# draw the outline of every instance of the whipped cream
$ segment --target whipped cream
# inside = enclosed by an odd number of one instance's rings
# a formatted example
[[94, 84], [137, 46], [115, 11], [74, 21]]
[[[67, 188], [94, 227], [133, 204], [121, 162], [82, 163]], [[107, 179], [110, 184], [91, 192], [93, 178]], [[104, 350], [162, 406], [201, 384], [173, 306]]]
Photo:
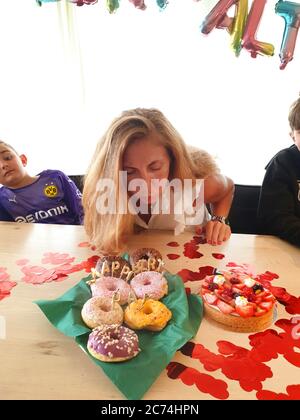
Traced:
[[224, 276], [220, 275], [216, 275], [215, 277], [214, 275], [213, 283], [214, 283], [218, 285], [222, 285], [225, 281], [225, 280]]
[[244, 279], [243, 282], [246, 286], [250, 288], [254, 286], [256, 283], [257, 282], [253, 279], [249, 277], [249, 278]]
[[235, 298], [235, 305], [240, 307], [245, 306], [249, 303], [248, 302], [247, 298], [246, 298], [242, 296], [239, 296]]

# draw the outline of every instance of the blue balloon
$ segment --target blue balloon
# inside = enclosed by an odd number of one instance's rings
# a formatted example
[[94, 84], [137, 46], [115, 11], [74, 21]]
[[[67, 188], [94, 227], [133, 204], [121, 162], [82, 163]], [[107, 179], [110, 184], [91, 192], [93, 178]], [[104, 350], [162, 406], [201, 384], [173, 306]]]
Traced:
[[168, 4], [168, 0], [156, 0], [157, 4], [158, 5], [160, 9], [165, 9]]
[[61, 0], [36, 0], [36, 1], [40, 7], [41, 6], [42, 6], [43, 3], [56, 2]]
[[280, 0], [275, 6], [275, 13], [283, 18], [285, 22], [285, 27], [279, 56], [281, 62], [280, 69], [284, 69], [288, 63], [292, 60], [296, 43], [298, 32], [300, 25], [300, 4], [292, 2]]

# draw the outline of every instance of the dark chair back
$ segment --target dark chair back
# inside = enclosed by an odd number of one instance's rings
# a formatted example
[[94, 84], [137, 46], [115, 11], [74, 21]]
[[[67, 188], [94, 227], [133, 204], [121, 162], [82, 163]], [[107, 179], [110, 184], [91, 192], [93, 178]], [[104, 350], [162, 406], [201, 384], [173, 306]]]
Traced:
[[257, 216], [257, 212], [261, 187], [262, 186], [245, 185], [235, 184], [235, 192], [233, 201], [231, 209], [228, 217], [232, 232], [233, 233], [258, 234], [261, 233], [258, 223]]

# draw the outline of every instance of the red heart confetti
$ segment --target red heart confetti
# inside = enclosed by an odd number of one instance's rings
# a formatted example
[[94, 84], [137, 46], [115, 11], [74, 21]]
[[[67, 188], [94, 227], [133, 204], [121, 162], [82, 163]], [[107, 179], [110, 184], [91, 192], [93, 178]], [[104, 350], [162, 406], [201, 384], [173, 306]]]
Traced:
[[78, 244], [78, 247], [90, 247], [90, 243], [88, 242], [82, 242]]
[[20, 259], [16, 261], [16, 263], [18, 266], [22, 266], [27, 264], [29, 261], [30, 260], [23, 258], [25, 259]]
[[266, 390], [262, 390], [258, 392], [257, 393], [256, 395], [258, 400], [300, 400], [300, 385], [290, 385], [286, 387], [286, 394], [280, 393], [278, 394], [274, 392]]
[[187, 367], [180, 363], [176, 362], [171, 362], [167, 367], [167, 374], [170, 379], [180, 379], [185, 385], [189, 386], [196, 385], [196, 386], [200, 392], [205, 393], [211, 395], [216, 398], [223, 400], [228, 398], [229, 394], [227, 390], [228, 386], [224, 381], [216, 379], [208, 374], [201, 373], [195, 369], [190, 367]]
[[177, 242], [170, 242], [166, 244], [167, 246], [172, 247], [179, 247], [179, 243]]
[[74, 261], [75, 259], [75, 257], [70, 257], [69, 254], [65, 253], [60, 253], [46, 252], [48, 253], [44, 253], [44, 258], [42, 259], [42, 263], [45, 264], [59, 265], [60, 264], [68, 264]]
[[195, 272], [188, 269], [184, 269], [180, 270], [177, 274], [182, 278], [183, 282], [191, 281], [195, 281], [204, 279], [207, 275], [213, 275], [216, 269], [214, 267], [210, 266], [202, 266], [204, 267], [200, 267], [198, 272]]
[[1, 300], [9, 296], [10, 296], [11, 292], [10, 294], [11, 289], [17, 285], [17, 283], [15, 282], [10, 281], [6, 280], [7, 281], [0, 281], [0, 300]]
[[10, 294], [11, 289], [17, 285], [17, 283], [12, 281], [10, 281], [10, 277], [6, 270], [8, 270], [4, 267], [0, 267], [0, 301], [5, 298], [11, 295]]
[[171, 260], [175, 260], [181, 257], [179, 256], [181, 255], [175, 254], [167, 254], [167, 257]]
[[205, 237], [203, 236], [194, 236], [192, 241], [191, 242], [195, 244], [206, 244], [207, 242]]
[[238, 381], [242, 389], [248, 392], [262, 389], [262, 383], [264, 380], [273, 376], [271, 369], [262, 363], [252, 359], [250, 351], [226, 341], [219, 341], [217, 344], [220, 354], [214, 354], [200, 344], [189, 343], [180, 350], [183, 354], [199, 360], [203, 365], [206, 370], [213, 371], [220, 369], [225, 376], [229, 379]]
[[224, 258], [225, 256], [224, 254], [220, 253], [212, 253], [212, 255], [215, 259], [219, 259], [220, 260]]
[[204, 255], [199, 252], [198, 251], [199, 247], [193, 243], [189, 242], [189, 243], [184, 244], [184, 256], [185, 256], [191, 259], [201, 258]]

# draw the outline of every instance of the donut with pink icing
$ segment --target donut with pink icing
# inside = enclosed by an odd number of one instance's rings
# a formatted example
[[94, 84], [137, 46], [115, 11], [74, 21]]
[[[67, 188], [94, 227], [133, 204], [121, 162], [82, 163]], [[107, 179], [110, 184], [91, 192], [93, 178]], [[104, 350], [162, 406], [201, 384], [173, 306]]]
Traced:
[[91, 290], [93, 296], [97, 296], [109, 298], [112, 298], [115, 293], [118, 292], [120, 297], [119, 302], [120, 306], [121, 305], [127, 304], [131, 290], [131, 288], [128, 283], [124, 280], [119, 278], [111, 277], [102, 277], [98, 279], [93, 283], [90, 284]]
[[97, 296], [89, 299], [83, 306], [81, 313], [82, 318], [86, 325], [91, 328], [94, 328], [100, 325], [107, 324], [122, 324], [124, 315], [121, 306], [117, 302], [113, 302], [112, 299]]
[[128, 360], [138, 355], [140, 351], [138, 337], [136, 333], [130, 329], [126, 327], [118, 325], [103, 325], [94, 329], [90, 334], [88, 340], [87, 347], [90, 354], [97, 359], [106, 362], [120, 362]]
[[159, 300], [168, 293], [168, 286], [167, 281], [163, 275], [164, 274], [154, 271], [145, 271], [137, 275], [132, 279], [130, 284], [137, 298], [142, 299], [147, 295], [150, 299]]

